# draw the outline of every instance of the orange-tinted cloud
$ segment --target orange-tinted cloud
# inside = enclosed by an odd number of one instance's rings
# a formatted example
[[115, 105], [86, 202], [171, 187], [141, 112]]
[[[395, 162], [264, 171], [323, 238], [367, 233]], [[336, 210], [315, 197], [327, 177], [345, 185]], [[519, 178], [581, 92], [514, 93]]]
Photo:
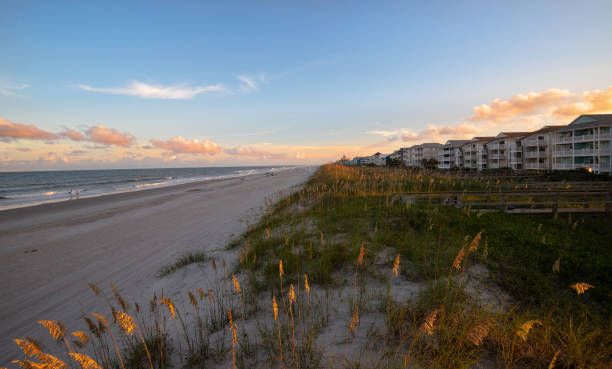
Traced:
[[128, 133], [122, 133], [112, 128], [108, 128], [102, 125], [100, 125], [89, 128], [86, 133], [89, 141], [108, 145], [129, 146], [135, 142], [135, 137]]
[[552, 110], [552, 114], [558, 117], [565, 118], [572, 118], [582, 114], [612, 112], [612, 86], [609, 86], [606, 90], [602, 91], [598, 90], [588, 91], [583, 92], [582, 96], [576, 101], [560, 105], [556, 107]]
[[179, 136], [165, 141], [151, 139], [150, 141], [152, 145], [158, 148], [170, 151], [174, 153], [211, 153], [209, 154], [217, 153], [221, 150], [218, 144], [206, 139], [203, 142], [196, 139], [190, 140]]
[[469, 120], [472, 121], [485, 121], [498, 122], [510, 119], [517, 116], [532, 114], [541, 112], [553, 106], [564, 102], [573, 97], [570, 91], [551, 88], [543, 92], [531, 92], [525, 95], [521, 94], [516, 95], [506, 100], [496, 98], [489, 104], [480, 105], [473, 108], [474, 114]]
[[49, 140], [56, 139], [57, 135], [53, 133], [39, 129], [35, 125], [31, 125], [21, 123], [17, 123], [5, 120], [0, 117], [0, 139], [8, 140], [17, 139], [34, 139]]
[[71, 130], [67, 129], [59, 134], [60, 136], [65, 137], [71, 140], [76, 141], [80, 141], [85, 140], [86, 137], [80, 132], [75, 130]]

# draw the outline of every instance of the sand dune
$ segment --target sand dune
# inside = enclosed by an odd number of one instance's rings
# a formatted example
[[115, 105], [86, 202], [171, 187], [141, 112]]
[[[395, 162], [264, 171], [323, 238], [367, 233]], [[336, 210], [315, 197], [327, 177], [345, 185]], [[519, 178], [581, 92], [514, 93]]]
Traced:
[[46, 332], [35, 322], [42, 319], [58, 319], [73, 329], [84, 327], [80, 315], [94, 311], [106, 311], [106, 305], [89, 290], [88, 281], [107, 288], [111, 283], [118, 287], [122, 294], [133, 301], [147, 301], [155, 292], [192, 289], [202, 286], [206, 273], [183, 273], [160, 279], [154, 275], [159, 268], [172, 262], [186, 250], [203, 250], [212, 255], [230, 260], [234, 254], [222, 250], [228, 241], [246, 228], [245, 219], [253, 222], [265, 198], [303, 183], [312, 172], [313, 168], [299, 168], [281, 172], [274, 176], [252, 175], [243, 179], [227, 179], [78, 200], [0, 212], [0, 278], [3, 282], [0, 286], [0, 365], [5, 365], [14, 359], [22, 357], [12, 339], [16, 337], [42, 337]]

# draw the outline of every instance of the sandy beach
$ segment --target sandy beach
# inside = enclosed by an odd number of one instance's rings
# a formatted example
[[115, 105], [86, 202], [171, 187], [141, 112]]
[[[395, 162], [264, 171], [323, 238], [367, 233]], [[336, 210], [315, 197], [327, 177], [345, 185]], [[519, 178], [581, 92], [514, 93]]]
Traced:
[[231, 262], [234, 254], [223, 249], [229, 241], [246, 229], [246, 221], [254, 222], [267, 197], [279, 196], [303, 183], [315, 169], [309, 167], [282, 171], [273, 176], [259, 174], [241, 178], [217, 180], [43, 205], [0, 212], [0, 278], [3, 282], [0, 286], [0, 365], [6, 365], [12, 360], [23, 356], [11, 339], [29, 336], [42, 337], [47, 333], [36, 321], [45, 319], [62, 321], [70, 329], [84, 329], [82, 315], [94, 311], [107, 311], [107, 306], [104, 301], [96, 297], [88, 287], [88, 281], [108, 290], [109, 284], [114, 284], [124, 296], [132, 301], [147, 301], [156, 291], [184, 291], [202, 286], [206, 281], [206, 273], [178, 273], [162, 278], [156, 277], [156, 272], [188, 250], [197, 250]]

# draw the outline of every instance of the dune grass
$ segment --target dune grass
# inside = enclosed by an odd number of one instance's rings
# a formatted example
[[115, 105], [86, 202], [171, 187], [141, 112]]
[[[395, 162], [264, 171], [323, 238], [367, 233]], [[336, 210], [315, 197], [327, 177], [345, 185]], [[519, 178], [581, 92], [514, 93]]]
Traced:
[[[134, 318], [131, 332], [117, 318], [104, 324], [98, 319], [87, 321], [91, 342], [92, 358], [103, 367], [120, 368], [123, 362], [137, 368], [257, 367], [317, 368], [321, 367], [380, 368], [467, 368], [483, 365], [494, 368], [608, 368], [612, 358], [611, 304], [612, 282], [609, 270], [612, 251], [608, 245], [612, 235], [612, 218], [600, 215], [531, 216], [412, 204], [397, 193], [501, 189], [504, 184], [500, 178], [456, 177], [448, 173], [379, 168], [356, 168], [328, 165], [317, 171], [302, 189], [271, 205], [258, 222], [227, 247], [238, 252], [238, 261], [227, 268], [201, 254], [189, 254], [167, 267], [166, 275], [190, 263], [208, 261], [224, 283], [186, 292], [187, 306], [176, 306], [167, 296], [154, 297], [146, 309], [126, 302], [113, 287], [109, 298], [92, 286], [93, 291], [109, 302], [112, 318], [122, 312]], [[317, 339], [339, 323], [346, 337], [343, 350], [332, 355]], [[479, 289], [490, 289], [497, 295], [508, 295], [509, 303], [479, 297]], [[419, 285], [417, 296], [401, 297], [400, 288], [408, 284]], [[52, 360], [26, 348], [25, 353], [43, 362]], [[71, 335], [60, 325], [52, 334], [60, 338]], [[354, 356], [352, 345], [375, 356]], [[379, 329], [361, 322], [368, 317], [379, 321]], [[366, 345], [354, 339], [358, 336], [367, 339]], [[475, 277], [484, 270], [483, 282]]]
[[182, 255], [172, 264], [163, 267], [159, 269], [157, 273], [156, 273], [158, 277], [163, 277], [173, 273], [180, 269], [185, 267], [191, 264], [198, 263], [202, 263], [209, 260], [206, 255], [203, 251], [187, 251]]

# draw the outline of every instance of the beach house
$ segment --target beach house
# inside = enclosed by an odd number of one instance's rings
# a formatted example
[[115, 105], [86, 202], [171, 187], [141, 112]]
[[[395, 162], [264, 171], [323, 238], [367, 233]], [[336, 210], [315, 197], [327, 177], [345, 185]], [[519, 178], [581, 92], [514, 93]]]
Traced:
[[554, 132], [558, 129], [566, 127], [562, 125], [549, 125], [551, 126], [546, 126], [521, 138], [521, 144], [523, 151], [523, 169], [528, 170], [541, 170], [548, 171], [552, 170], [552, 139]]
[[462, 146], [469, 142], [471, 140], [448, 140], [438, 151], [438, 168], [440, 169], [463, 168], [463, 157]]
[[585, 168], [596, 173], [605, 173], [610, 174], [610, 159], [612, 155], [612, 148], [610, 144], [611, 136], [612, 118], [612, 114], [586, 114], [578, 117], [567, 126], [557, 129], [554, 133], [552, 138], [553, 152], [552, 170], [568, 170], [581, 168]]
[[487, 169], [488, 165], [486, 144], [496, 138], [494, 137], [475, 137], [470, 140], [461, 147], [463, 154], [463, 162], [464, 168], [479, 170]]

